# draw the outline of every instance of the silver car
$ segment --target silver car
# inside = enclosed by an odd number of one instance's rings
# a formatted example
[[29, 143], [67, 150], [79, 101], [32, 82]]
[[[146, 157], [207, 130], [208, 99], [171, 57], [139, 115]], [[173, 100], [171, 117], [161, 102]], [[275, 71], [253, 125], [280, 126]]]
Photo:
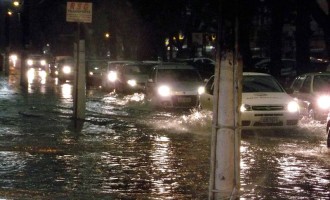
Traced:
[[[243, 75], [242, 104], [240, 108], [241, 114], [241, 124], [243, 129], [286, 128], [296, 128], [299, 120], [299, 109], [298, 105], [290, 95], [289, 96], [274, 77], [268, 74], [260, 73], [244, 72]], [[208, 110], [213, 111], [213, 99], [214, 77], [213, 75], [205, 85], [205, 92], [200, 95], [199, 99], [201, 108]]]
[[190, 108], [198, 106], [198, 91], [203, 88], [203, 82], [201, 77], [197, 70], [193, 67], [189, 65], [185, 64], [177, 63], [169, 63], [167, 64], [159, 64], [154, 67], [151, 73], [146, 86], [146, 95], [148, 100], [150, 100], [152, 104], [158, 107], [171, 108]]
[[303, 116], [307, 116], [314, 120], [325, 121], [328, 114], [330, 110], [330, 72], [319, 72], [315, 73], [309, 73], [300, 75], [295, 78], [290, 87], [292, 95], [298, 102], [301, 109], [301, 113]]

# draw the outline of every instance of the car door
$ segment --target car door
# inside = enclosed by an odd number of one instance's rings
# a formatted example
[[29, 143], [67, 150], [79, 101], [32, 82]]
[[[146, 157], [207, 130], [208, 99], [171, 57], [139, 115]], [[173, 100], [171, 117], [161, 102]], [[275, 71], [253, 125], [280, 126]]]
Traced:
[[299, 101], [300, 109], [304, 109], [301, 111], [305, 114], [307, 114], [309, 109], [309, 105], [311, 104], [311, 100], [312, 94], [311, 95], [312, 83], [312, 77], [313, 76], [309, 75], [304, 79], [302, 86], [299, 91], [299, 97], [300, 103]]
[[145, 90], [147, 98], [150, 99], [154, 96], [156, 80], [157, 68], [154, 68], [150, 74], [148, 79], [146, 83], [146, 88]]
[[214, 76], [211, 76], [210, 78], [205, 85], [205, 91], [204, 93], [200, 95], [200, 105], [202, 109], [208, 110], [212, 111], [213, 109], [213, 98], [214, 80]]

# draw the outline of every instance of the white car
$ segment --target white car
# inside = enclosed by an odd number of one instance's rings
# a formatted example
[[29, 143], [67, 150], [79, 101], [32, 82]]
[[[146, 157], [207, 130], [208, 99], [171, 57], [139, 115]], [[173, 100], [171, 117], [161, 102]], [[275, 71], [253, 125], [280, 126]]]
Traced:
[[[291, 96], [287, 94], [283, 88], [274, 77], [268, 74], [249, 72], [243, 72], [242, 95], [242, 104], [240, 108], [241, 114], [241, 123], [242, 129], [272, 128], [293, 128], [297, 127], [299, 120], [299, 107], [296, 101]], [[200, 106], [201, 108], [213, 111], [213, 98], [214, 76], [212, 76], [205, 85], [205, 91], [199, 96]]]
[[197, 70], [193, 67], [189, 65], [180, 63], [164, 63], [154, 66], [153, 68], [146, 85], [146, 93], [147, 99], [151, 101], [151, 103], [157, 107], [172, 108], [190, 108], [198, 106], [198, 94], [199, 90], [203, 89], [203, 82], [201, 77]]

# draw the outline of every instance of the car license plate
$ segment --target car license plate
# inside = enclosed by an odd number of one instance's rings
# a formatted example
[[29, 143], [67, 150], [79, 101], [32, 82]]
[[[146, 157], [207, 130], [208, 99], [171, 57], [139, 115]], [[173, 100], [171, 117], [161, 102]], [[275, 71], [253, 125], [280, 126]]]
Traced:
[[277, 117], [262, 117], [260, 121], [262, 123], [278, 123], [279, 122], [279, 118]]
[[189, 97], [179, 97], [178, 100], [179, 103], [190, 103], [191, 102], [191, 98]]

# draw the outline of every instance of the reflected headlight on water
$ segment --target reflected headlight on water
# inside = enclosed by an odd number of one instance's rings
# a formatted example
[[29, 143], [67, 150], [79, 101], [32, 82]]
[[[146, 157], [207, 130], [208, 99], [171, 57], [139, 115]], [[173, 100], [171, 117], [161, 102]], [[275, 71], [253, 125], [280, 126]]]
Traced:
[[68, 74], [72, 73], [71, 72], [71, 67], [67, 65], [63, 66], [63, 73]]
[[130, 85], [131, 87], [135, 87], [137, 84], [136, 80], [129, 80], [127, 81], [128, 85]]
[[297, 102], [293, 101], [289, 102], [289, 103], [287, 107], [287, 110], [292, 113], [300, 111], [299, 110], [299, 106]]
[[30, 68], [27, 72], [27, 75], [29, 80], [33, 80], [35, 75], [35, 69], [34, 68]]
[[112, 82], [115, 82], [117, 79], [117, 73], [114, 71], [110, 71], [108, 74], [108, 80]]
[[329, 109], [330, 107], [330, 96], [326, 95], [322, 96], [320, 96], [317, 100], [317, 104], [319, 108], [324, 109]]
[[46, 78], [47, 74], [46, 71], [43, 70], [38, 72], [40, 73], [38, 74], [42, 79]]
[[163, 85], [159, 87], [158, 90], [158, 94], [161, 96], [166, 97], [171, 95], [171, 91], [170, 87], [166, 85]]

